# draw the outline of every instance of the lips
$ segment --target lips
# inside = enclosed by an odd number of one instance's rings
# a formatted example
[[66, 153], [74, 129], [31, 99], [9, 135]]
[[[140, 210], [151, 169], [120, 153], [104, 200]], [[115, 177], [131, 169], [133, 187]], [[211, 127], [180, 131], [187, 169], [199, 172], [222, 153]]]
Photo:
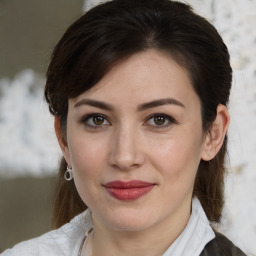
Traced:
[[127, 182], [121, 181], [113, 181], [106, 184], [104, 186], [107, 190], [110, 195], [117, 199], [127, 201], [135, 200], [141, 197], [146, 194], [152, 190], [155, 184], [142, 181], [138, 180], [132, 180]]

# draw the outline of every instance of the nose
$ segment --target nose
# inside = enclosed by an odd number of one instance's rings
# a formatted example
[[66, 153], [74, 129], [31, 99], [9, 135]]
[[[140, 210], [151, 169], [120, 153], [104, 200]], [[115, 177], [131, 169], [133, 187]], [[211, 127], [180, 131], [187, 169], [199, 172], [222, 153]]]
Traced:
[[142, 149], [142, 142], [140, 142], [139, 138], [138, 133], [130, 128], [126, 127], [120, 129], [114, 134], [113, 135], [111, 144], [111, 149], [110, 162], [113, 167], [124, 171], [129, 170], [140, 167], [144, 163], [145, 159]]

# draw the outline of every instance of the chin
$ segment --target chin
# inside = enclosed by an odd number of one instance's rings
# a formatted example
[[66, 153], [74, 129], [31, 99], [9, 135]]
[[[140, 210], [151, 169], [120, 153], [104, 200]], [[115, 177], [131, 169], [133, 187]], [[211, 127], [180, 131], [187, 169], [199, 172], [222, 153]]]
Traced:
[[126, 211], [121, 211], [114, 213], [115, 212], [110, 213], [110, 216], [104, 216], [105, 221], [109, 227], [110, 227], [114, 230], [125, 231], [137, 231], [144, 230], [150, 227], [151, 225], [152, 220], [152, 216], [148, 216], [147, 213], [138, 213], [137, 211], [133, 211], [125, 210]]
[[144, 223], [137, 221], [135, 222], [129, 221], [125, 220], [127, 221], [119, 221], [121, 222], [116, 221], [111, 223], [110, 224], [111, 229], [118, 231], [141, 231], [146, 229], [150, 227], [149, 223]]

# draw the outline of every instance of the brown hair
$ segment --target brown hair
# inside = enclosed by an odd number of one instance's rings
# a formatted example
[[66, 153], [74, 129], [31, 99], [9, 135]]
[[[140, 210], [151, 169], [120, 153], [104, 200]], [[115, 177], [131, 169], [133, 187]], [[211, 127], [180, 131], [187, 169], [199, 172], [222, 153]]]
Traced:
[[[181, 65], [186, 68], [189, 72], [194, 89], [201, 101], [202, 120], [204, 132], [208, 132], [216, 116], [216, 111], [218, 104], [226, 105], [229, 99], [232, 77], [232, 70], [230, 66], [228, 50], [222, 39], [214, 27], [202, 17], [194, 13], [191, 7], [182, 3], [166, 0], [114, 0], [97, 6], [86, 13], [69, 27], [54, 49], [48, 70], [45, 91], [45, 98], [49, 105], [50, 112], [60, 118], [63, 135], [65, 138], [68, 106], [68, 99], [75, 97], [92, 87], [115, 65], [126, 58], [136, 53], [152, 48], [168, 53]], [[202, 160], [199, 166], [194, 189], [194, 196], [198, 197], [210, 221], [219, 222], [223, 205], [224, 165], [227, 143], [227, 137], [225, 137], [224, 143], [215, 158], [209, 163]], [[82, 201], [77, 192], [73, 181], [67, 182], [63, 178], [67, 165], [63, 158], [60, 165], [53, 219], [54, 227], [59, 227], [84, 210], [86, 206]]]

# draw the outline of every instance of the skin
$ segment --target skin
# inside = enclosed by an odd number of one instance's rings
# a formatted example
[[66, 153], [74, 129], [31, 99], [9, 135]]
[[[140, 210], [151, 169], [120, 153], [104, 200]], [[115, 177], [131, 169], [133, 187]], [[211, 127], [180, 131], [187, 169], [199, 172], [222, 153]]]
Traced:
[[[69, 100], [66, 141], [61, 135], [59, 119], [55, 118], [55, 130], [66, 161], [73, 169], [75, 184], [82, 199], [92, 212], [94, 226], [93, 245], [93, 255], [103, 255], [107, 251], [114, 255], [161, 255], [179, 235], [184, 229], [190, 217], [192, 194], [197, 169], [201, 159], [208, 161], [216, 155], [222, 144], [229, 122], [229, 116], [225, 106], [219, 105], [217, 111], [217, 117], [210, 132], [205, 134], [202, 129], [201, 108], [200, 101], [192, 86], [188, 73], [171, 58], [155, 50], [149, 50], [132, 56], [116, 66], [98, 83], [94, 87], [75, 98]], [[136, 200], [128, 201], [119, 200], [110, 195], [104, 186], [108, 182], [117, 180], [127, 181], [132, 180], [141, 180], [154, 184], [153, 189], [149, 192]], [[142, 107], [140, 105], [161, 99], [169, 99], [168, 103], [155, 106], [149, 105]], [[111, 106], [111, 109], [104, 109], [99, 104], [94, 106], [88, 100], [103, 102]], [[103, 116], [99, 118], [88, 117], [87, 114], [99, 114]], [[157, 114], [161, 117], [157, 119], [151, 116]], [[170, 120], [163, 115], [170, 116]]]

